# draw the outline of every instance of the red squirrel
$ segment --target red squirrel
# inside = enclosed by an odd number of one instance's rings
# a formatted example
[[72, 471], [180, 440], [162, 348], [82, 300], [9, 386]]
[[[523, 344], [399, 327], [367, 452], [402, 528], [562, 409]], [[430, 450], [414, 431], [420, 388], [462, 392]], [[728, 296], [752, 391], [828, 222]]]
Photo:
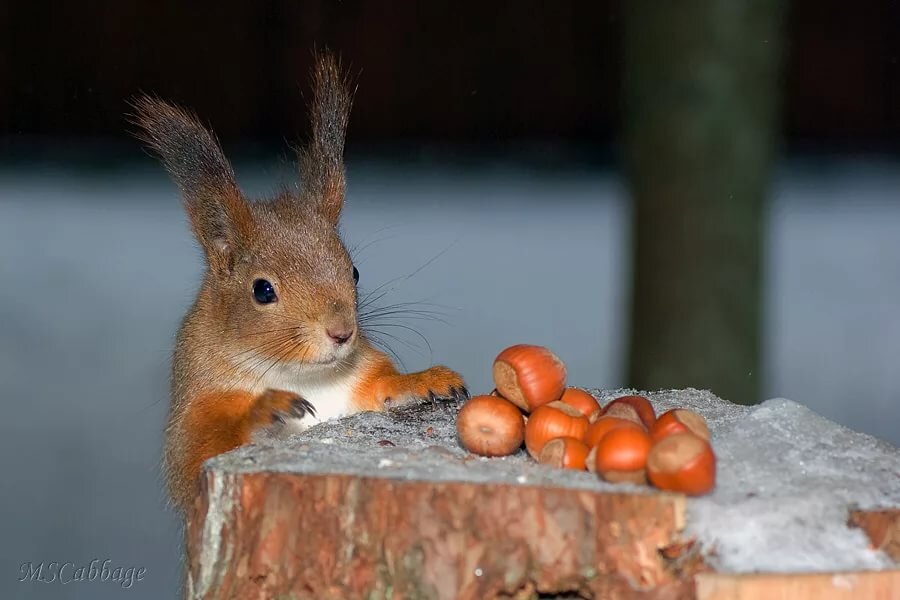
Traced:
[[298, 431], [323, 420], [419, 398], [468, 398], [463, 377], [442, 365], [412, 374], [400, 374], [390, 359], [370, 343], [358, 320], [358, 272], [337, 230], [345, 196], [343, 152], [351, 102], [351, 91], [336, 59], [328, 53], [317, 57], [310, 114], [312, 132], [310, 141], [298, 154], [301, 185], [267, 200], [249, 201], [240, 191], [232, 168], [215, 137], [192, 113], [146, 96], [134, 102], [140, 138], [157, 153], [180, 190], [193, 233], [203, 250], [207, 265], [200, 289], [178, 332], [172, 366], [171, 397], [163, 464], [171, 500], [183, 511], [197, 493], [200, 469], [207, 459], [253, 441], [261, 435], [280, 435]]

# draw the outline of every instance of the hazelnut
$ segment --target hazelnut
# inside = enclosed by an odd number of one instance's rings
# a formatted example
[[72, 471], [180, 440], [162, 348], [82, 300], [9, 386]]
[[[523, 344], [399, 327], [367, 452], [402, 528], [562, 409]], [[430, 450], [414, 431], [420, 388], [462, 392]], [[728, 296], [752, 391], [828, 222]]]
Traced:
[[646, 461], [652, 445], [649, 435], [641, 428], [620, 427], [614, 429], [606, 434], [594, 448], [594, 470], [605, 480], [613, 483], [626, 482], [637, 484], [646, 484]]
[[548, 349], [540, 346], [526, 345], [515, 345], [504, 350], [497, 357], [493, 365], [493, 378], [500, 395], [511, 401], [525, 411], [531, 411], [540, 406], [560, 399], [563, 393], [567, 374], [565, 366], [559, 358]]
[[646, 429], [638, 411], [635, 407], [627, 403], [613, 401], [603, 409], [603, 416], [608, 416], [630, 421], [634, 423], [643, 429]]
[[590, 424], [586, 436], [586, 444], [591, 448], [597, 445], [602, 437], [614, 429], [620, 427], [624, 427], [636, 429], [642, 429], [642, 427], [632, 421], [616, 417], [608, 416], [604, 415], [599, 418]]
[[503, 456], [515, 453], [520, 447], [524, 439], [525, 429], [523, 416], [517, 407], [503, 398], [492, 396], [476, 396], [467, 401], [460, 410], [457, 417], [457, 428], [459, 439], [463, 447], [473, 453], [484, 456]]
[[616, 398], [607, 405], [606, 409], [607, 411], [612, 407], [624, 404], [631, 406], [637, 414], [641, 422], [648, 430], [652, 427], [656, 420], [656, 415], [653, 407], [648, 398], [638, 395], [629, 395]]
[[560, 401], [573, 407], [580, 411], [586, 417], [591, 418], [594, 413], [599, 413], [600, 409], [600, 405], [596, 399], [590, 394], [577, 388], [570, 387], [565, 389], [560, 399]]
[[709, 492], [715, 487], [716, 471], [716, 459], [710, 444], [705, 440], [689, 432], [670, 434], [654, 444], [647, 459], [647, 472], [651, 483], [659, 489], [693, 495], [701, 495]]
[[545, 444], [552, 439], [562, 437], [571, 437], [584, 441], [588, 426], [588, 420], [577, 410], [566, 404], [557, 401], [539, 407], [532, 412], [525, 428], [525, 444], [529, 454], [537, 460]]
[[541, 463], [561, 468], [577, 470], [585, 470], [586, 466], [585, 462], [589, 451], [588, 446], [581, 440], [571, 437], [563, 437], [550, 440], [544, 446], [537, 460]]
[[686, 409], [673, 409], [662, 414], [653, 426], [650, 431], [651, 438], [656, 442], [669, 435], [676, 433], [690, 432], [707, 441], [710, 441], [710, 432], [704, 418], [697, 413]]

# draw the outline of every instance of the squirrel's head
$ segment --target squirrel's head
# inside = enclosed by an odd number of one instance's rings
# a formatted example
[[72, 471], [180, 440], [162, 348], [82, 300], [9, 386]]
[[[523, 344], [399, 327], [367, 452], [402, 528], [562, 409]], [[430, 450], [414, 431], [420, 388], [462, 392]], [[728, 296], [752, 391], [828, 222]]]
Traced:
[[351, 355], [359, 339], [356, 285], [359, 275], [339, 235], [338, 224], [345, 193], [343, 150], [351, 99], [347, 83], [335, 58], [327, 54], [320, 56], [314, 73], [314, 97], [311, 107], [312, 137], [298, 155], [301, 185], [296, 191], [285, 191], [272, 200], [251, 202], [242, 195], [231, 167], [214, 135], [187, 111], [147, 96], [135, 102], [137, 125], [142, 129], [140, 137], [160, 155], [167, 169], [180, 188], [191, 226], [204, 252], [208, 266], [207, 283], [211, 311], [222, 330], [210, 333], [236, 352], [244, 351], [238, 358], [250, 366], [292, 361], [307, 364], [329, 364]]

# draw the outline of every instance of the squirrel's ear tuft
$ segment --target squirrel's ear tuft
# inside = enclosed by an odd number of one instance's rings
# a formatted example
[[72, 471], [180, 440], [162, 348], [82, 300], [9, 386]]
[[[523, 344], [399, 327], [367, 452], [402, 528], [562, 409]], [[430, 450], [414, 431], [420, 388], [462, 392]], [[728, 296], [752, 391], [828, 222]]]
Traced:
[[313, 100], [310, 107], [310, 115], [312, 134], [309, 144], [299, 152], [299, 159], [303, 186], [304, 200], [313, 204], [332, 221], [337, 222], [344, 202], [345, 184], [343, 157], [345, 139], [352, 99], [349, 81], [343, 72], [339, 60], [326, 51], [318, 54], [313, 74]]
[[212, 266], [229, 268], [233, 258], [233, 252], [250, 233], [252, 218], [249, 206], [239, 190], [233, 171], [214, 135], [199, 122], [197, 118], [185, 110], [149, 96], [143, 96], [131, 102], [135, 112], [131, 121], [141, 129], [136, 136], [159, 155], [175, 183], [179, 186], [192, 227]]

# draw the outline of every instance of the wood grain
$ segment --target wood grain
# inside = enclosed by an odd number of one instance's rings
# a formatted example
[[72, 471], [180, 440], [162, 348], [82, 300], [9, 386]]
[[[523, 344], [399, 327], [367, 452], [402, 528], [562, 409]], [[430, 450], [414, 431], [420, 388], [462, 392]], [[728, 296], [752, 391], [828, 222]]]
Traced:
[[764, 574], [734, 575], [714, 573], [702, 573], [696, 576], [696, 600], [883, 600], [900, 600], [900, 570], [846, 573], [796, 574]]

